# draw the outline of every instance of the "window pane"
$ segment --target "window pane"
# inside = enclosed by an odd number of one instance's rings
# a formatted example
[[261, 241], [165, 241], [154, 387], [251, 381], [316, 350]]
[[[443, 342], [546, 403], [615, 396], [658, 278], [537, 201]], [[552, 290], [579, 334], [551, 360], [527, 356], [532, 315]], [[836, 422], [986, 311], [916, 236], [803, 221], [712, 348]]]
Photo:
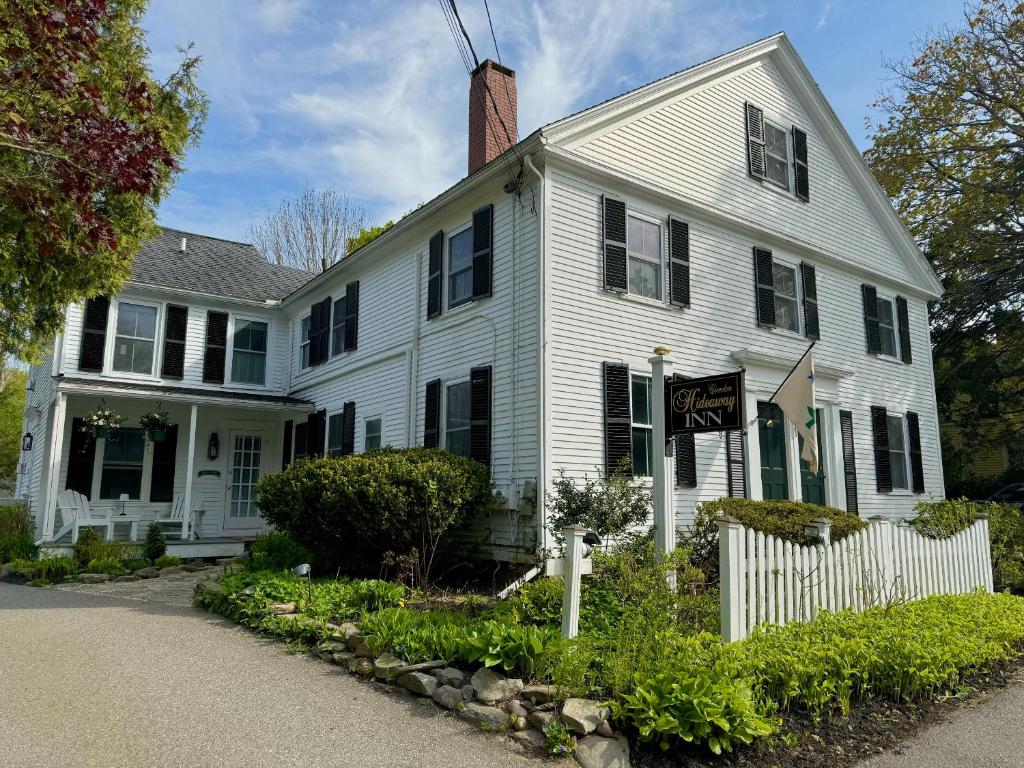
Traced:
[[634, 217], [628, 217], [627, 226], [627, 248], [630, 252], [637, 253], [643, 253], [644, 234], [642, 226], [644, 222]]
[[903, 419], [899, 416], [890, 415], [887, 416], [888, 436], [892, 482], [894, 488], [905, 489], [909, 487], [908, 480], [907, 464], [903, 423]]
[[891, 327], [893, 326], [893, 314], [892, 303], [886, 299], [878, 298], [877, 303], [878, 315], [880, 324], [881, 324]]
[[660, 226], [651, 222], [644, 222], [644, 254], [649, 258], [660, 260], [660, 247], [661, 243]]
[[372, 450], [380, 447], [381, 443], [382, 423], [380, 418], [366, 420], [365, 425], [364, 450]]
[[341, 445], [342, 421], [342, 413], [330, 415], [328, 422], [328, 451], [333, 454], [340, 453]]
[[788, 151], [787, 136], [786, 132], [766, 122], [765, 129], [766, 150], [771, 154], [784, 159], [788, 158]]
[[139, 499], [141, 495], [142, 471], [145, 443], [143, 430], [134, 428], [122, 428], [114, 431], [105, 441], [101, 477], [100, 497], [106, 499], [118, 499], [122, 493], [127, 493], [130, 499]]
[[896, 357], [896, 344], [895, 333], [893, 329], [880, 326], [880, 331], [881, 353], [888, 356]]
[[134, 353], [131, 370], [137, 373], [150, 373], [152, 369], [153, 349], [153, 342], [149, 341], [135, 340], [133, 343], [134, 349]]
[[137, 306], [131, 304], [119, 303], [117, 320], [116, 333], [119, 335], [127, 335], [134, 336], [136, 324], [136, 312]]
[[649, 425], [652, 423], [651, 416], [651, 379], [641, 376], [632, 376], [632, 420], [634, 424]]
[[650, 476], [653, 462], [652, 430], [648, 428], [634, 427], [632, 431], [632, 455], [634, 476]]
[[469, 381], [448, 386], [447, 391], [446, 429], [456, 429], [470, 426], [470, 408], [471, 386]]
[[799, 333], [799, 318], [797, 304], [795, 299], [786, 298], [777, 293], [775, 299], [776, 321], [776, 326], [782, 328]]
[[796, 298], [796, 286], [795, 269], [785, 265], [773, 261], [773, 282], [776, 293], [787, 297]]
[[660, 299], [660, 265], [630, 256], [629, 271], [629, 284], [628, 288], [630, 293], [653, 299]]
[[144, 338], [151, 339], [155, 338], [155, 334], [157, 310], [155, 307], [147, 307], [141, 306], [137, 308], [137, 322], [135, 335]]
[[472, 294], [472, 229], [468, 229], [455, 235], [449, 239], [449, 306], [454, 306], [471, 298]]
[[888, 425], [888, 438], [890, 450], [897, 451], [904, 451], [905, 448], [903, 428], [903, 421], [901, 417], [889, 414], [887, 417]]
[[266, 357], [264, 353], [241, 351], [237, 350], [233, 352], [232, 363], [232, 372], [231, 377], [233, 382], [261, 385], [265, 384], [265, 375]]
[[336, 355], [343, 352], [344, 343], [345, 297], [342, 297], [334, 302], [333, 311], [332, 350], [332, 355]]

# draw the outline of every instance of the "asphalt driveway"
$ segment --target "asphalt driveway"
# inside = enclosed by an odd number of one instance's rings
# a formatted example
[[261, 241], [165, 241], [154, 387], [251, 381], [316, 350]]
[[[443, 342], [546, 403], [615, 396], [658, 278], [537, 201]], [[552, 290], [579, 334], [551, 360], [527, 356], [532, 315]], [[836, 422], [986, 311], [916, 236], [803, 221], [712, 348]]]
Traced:
[[281, 644], [260, 638], [222, 620], [190, 608], [0, 583], [0, 764], [7, 768], [78, 766], [246, 766], [355, 766], [376, 767], [529, 766], [543, 763], [510, 751], [497, 736], [481, 734], [423, 699], [384, 694], [331, 666], [302, 655], [288, 655]]

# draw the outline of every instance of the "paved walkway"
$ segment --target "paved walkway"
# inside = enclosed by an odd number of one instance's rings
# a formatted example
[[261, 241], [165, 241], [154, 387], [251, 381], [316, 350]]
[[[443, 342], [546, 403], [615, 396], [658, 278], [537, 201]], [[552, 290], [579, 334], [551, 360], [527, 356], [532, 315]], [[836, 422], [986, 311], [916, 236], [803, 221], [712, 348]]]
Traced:
[[195, 583], [201, 579], [217, 575], [223, 570], [217, 566], [210, 566], [200, 571], [192, 572], [183, 571], [177, 567], [163, 569], [159, 577], [139, 580], [132, 582], [108, 582], [97, 584], [68, 583], [56, 585], [55, 589], [70, 592], [75, 592], [146, 601], [185, 608], [191, 607]]
[[384, 694], [333, 667], [303, 655], [288, 655], [280, 643], [263, 639], [222, 620], [190, 608], [55, 589], [41, 589], [0, 583], [0, 764], [7, 768], [82, 766], [159, 768], [163, 766], [304, 766], [417, 767], [485, 766], [495, 768], [542, 764], [509, 750], [498, 736], [481, 734], [422, 699]]

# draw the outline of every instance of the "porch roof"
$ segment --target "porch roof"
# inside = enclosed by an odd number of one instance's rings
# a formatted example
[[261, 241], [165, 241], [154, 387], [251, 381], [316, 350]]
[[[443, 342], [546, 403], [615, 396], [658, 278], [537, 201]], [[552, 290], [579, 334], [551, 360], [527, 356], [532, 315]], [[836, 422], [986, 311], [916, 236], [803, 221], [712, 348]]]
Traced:
[[225, 390], [219, 390], [172, 386], [144, 382], [102, 381], [84, 378], [56, 376], [57, 389], [68, 394], [77, 393], [149, 398], [157, 396], [167, 400], [189, 403], [295, 411], [314, 411], [314, 404], [310, 401], [285, 395]]

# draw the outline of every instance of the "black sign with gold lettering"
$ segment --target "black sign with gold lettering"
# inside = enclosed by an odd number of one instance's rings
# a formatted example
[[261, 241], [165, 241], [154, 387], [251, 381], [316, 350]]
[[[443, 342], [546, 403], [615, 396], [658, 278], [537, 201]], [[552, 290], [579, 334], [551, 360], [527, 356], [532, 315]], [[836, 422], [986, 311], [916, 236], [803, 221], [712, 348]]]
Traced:
[[744, 424], [743, 409], [743, 374], [741, 370], [731, 373], [693, 379], [671, 381], [668, 385], [668, 405], [667, 409], [668, 429], [671, 435], [690, 433], [742, 430]]

